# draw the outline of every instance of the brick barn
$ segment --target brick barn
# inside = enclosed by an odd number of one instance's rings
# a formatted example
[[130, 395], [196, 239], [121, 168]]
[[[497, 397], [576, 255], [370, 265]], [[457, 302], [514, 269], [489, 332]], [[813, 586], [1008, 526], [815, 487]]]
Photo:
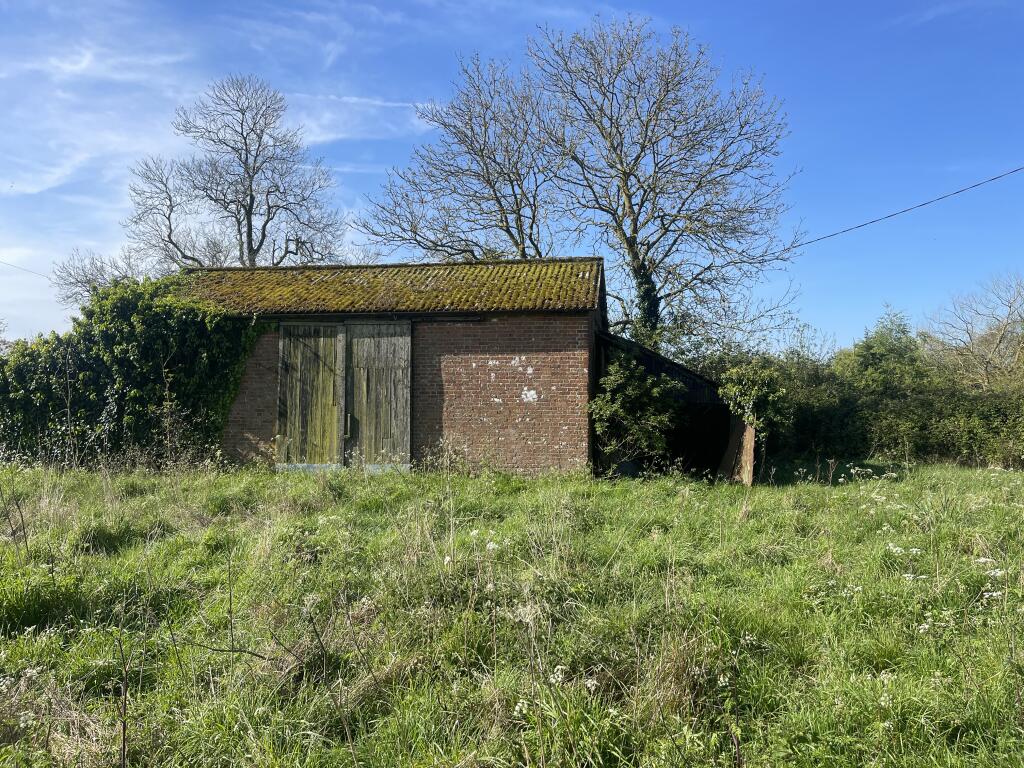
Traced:
[[[195, 293], [232, 313], [258, 318], [272, 329], [260, 336], [247, 363], [222, 441], [226, 454], [243, 461], [267, 455], [280, 465], [411, 465], [425, 460], [444, 443], [471, 463], [528, 473], [585, 468], [595, 457], [588, 407], [610, 345], [629, 343], [608, 334], [603, 261], [597, 258], [573, 259], [436, 264], [208, 269], [191, 271]], [[636, 349], [652, 363], [687, 378], [695, 407], [712, 420], [699, 429], [712, 436], [703, 462], [717, 464], [728, 437], [728, 419], [712, 384], [643, 348]]]

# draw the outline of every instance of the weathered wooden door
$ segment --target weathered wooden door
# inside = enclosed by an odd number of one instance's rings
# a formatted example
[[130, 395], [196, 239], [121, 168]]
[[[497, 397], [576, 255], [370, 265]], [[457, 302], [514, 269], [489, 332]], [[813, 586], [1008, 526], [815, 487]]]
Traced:
[[347, 403], [345, 445], [347, 462], [374, 467], [382, 465], [408, 465], [410, 461], [410, 371], [411, 356], [410, 323], [406, 322], [352, 323], [347, 326], [348, 362]]
[[279, 380], [277, 461], [282, 464], [300, 464], [317, 465], [341, 463], [345, 451], [341, 426], [344, 404], [345, 339], [344, 326], [333, 324], [289, 324], [281, 326], [281, 347]]

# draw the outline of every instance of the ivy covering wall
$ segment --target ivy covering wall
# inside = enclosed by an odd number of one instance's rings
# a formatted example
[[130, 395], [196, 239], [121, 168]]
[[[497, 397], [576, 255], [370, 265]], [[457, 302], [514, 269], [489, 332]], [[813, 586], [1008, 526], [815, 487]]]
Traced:
[[124, 282], [96, 291], [67, 332], [13, 342], [0, 357], [0, 457], [74, 465], [85, 464], [109, 457], [131, 457], [157, 463], [210, 449], [216, 444], [238, 386], [244, 363], [261, 329], [251, 318], [229, 317], [213, 306], [190, 299], [183, 276], [137, 282]]

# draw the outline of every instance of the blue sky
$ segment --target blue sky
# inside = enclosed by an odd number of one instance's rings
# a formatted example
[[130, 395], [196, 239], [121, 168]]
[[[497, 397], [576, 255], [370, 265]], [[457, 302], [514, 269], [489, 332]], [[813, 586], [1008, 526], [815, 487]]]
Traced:
[[[631, 12], [651, 17], [656, 28], [687, 27], [726, 73], [753, 69], [785, 104], [791, 131], [779, 169], [799, 171], [790, 188], [787, 227], [801, 226], [810, 238], [889, 212], [1024, 164], [1021, 127], [1024, 122], [1024, 0], [910, 0], [906, 2], [637, 2], [604, 4], [530, 0], [408, 0], [404, 2], [122, 2], [0, 2], [0, 259], [44, 273], [75, 246], [113, 252], [120, 242], [129, 164], [142, 155], [183, 151], [169, 126], [175, 104], [191, 101], [209, 80], [230, 73], [257, 73], [285, 92], [314, 149], [335, 170], [339, 206], [356, 210], [379, 185], [387, 167], [405, 162], [411, 148], [431, 135], [415, 118], [414, 103], [447, 97], [460, 53], [518, 59], [537, 24], [572, 29], [585, 25], [596, 10], [608, 17]], [[949, 201], [804, 250], [787, 274], [801, 290], [796, 305], [803, 319], [848, 344], [890, 304], [921, 321], [951, 296], [994, 274], [1021, 268], [1024, 227], [1024, 173]], [[0, 313], [13, 337], [67, 327], [67, 318], [46, 280], [0, 265]]]

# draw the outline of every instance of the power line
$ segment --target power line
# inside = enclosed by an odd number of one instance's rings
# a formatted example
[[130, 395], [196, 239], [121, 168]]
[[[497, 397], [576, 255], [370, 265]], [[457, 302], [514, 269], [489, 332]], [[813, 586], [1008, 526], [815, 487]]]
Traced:
[[12, 263], [6, 261], [0, 260], [0, 264], [34, 275], [42, 277], [50, 281], [50, 276], [22, 266]]
[[1024, 166], [1020, 166], [997, 175], [962, 188], [883, 216], [825, 235], [801, 242], [770, 255], [773, 255], [823, 241], [893, 218], [955, 196], [999, 180], [1014, 174], [1024, 171]]

